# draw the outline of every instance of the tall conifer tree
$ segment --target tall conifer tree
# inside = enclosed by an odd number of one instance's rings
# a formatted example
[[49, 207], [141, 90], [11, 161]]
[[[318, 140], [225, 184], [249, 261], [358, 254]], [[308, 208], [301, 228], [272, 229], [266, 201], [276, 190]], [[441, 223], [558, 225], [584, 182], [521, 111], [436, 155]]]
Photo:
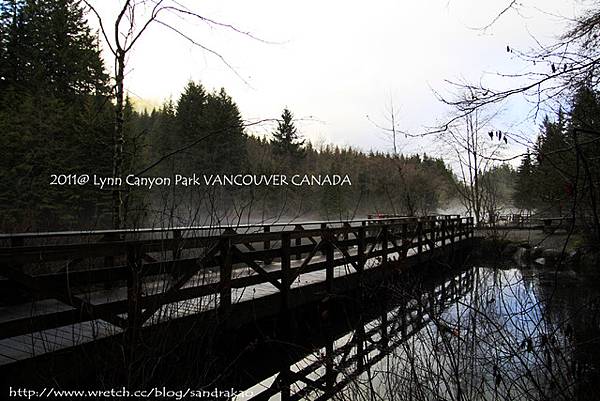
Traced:
[[271, 142], [274, 148], [275, 153], [281, 156], [293, 158], [304, 157], [304, 151], [303, 146], [305, 141], [301, 138], [293, 121], [294, 117], [289, 109], [285, 108], [281, 116], [281, 119], [278, 123], [277, 129], [273, 133], [273, 138]]

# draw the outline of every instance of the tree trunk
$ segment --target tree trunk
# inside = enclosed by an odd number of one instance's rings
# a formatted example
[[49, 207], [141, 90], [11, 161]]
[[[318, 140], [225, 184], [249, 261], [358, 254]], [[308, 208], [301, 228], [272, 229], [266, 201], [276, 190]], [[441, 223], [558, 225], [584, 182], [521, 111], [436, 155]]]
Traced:
[[[113, 141], [113, 165], [112, 176], [116, 179], [120, 177], [122, 168], [123, 160], [124, 130], [124, 78], [125, 52], [119, 49], [116, 58], [116, 95], [115, 118]], [[114, 187], [112, 193], [112, 215], [113, 229], [121, 229], [123, 208], [122, 192], [121, 185]]]

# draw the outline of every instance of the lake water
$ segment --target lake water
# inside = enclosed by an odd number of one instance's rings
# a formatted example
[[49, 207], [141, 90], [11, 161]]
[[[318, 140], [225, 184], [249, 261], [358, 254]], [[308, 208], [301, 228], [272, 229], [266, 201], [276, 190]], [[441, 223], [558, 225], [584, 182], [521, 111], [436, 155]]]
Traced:
[[367, 319], [343, 335], [332, 338], [326, 345], [307, 351], [305, 356], [268, 378], [248, 388], [237, 400], [256, 399], [313, 400], [600, 400], [600, 287], [597, 278], [579, 276], [573, 272], [550, 272], [543, 270], [511, 268], [502, 270], [483, 267], [472, 267], [439, 280], [420, 285], [418, 289], [391, 287], [389, 309], [374, 318]]

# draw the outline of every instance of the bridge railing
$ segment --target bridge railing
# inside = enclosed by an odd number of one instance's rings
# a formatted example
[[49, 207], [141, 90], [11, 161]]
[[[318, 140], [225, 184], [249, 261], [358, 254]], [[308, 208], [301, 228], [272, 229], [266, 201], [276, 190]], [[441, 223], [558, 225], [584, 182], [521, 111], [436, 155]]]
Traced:
[[574, 223], [574, 222], [571, 216], [550, 216], [535, 214], [524, 214], [514, 213], [512, 214], [498, 214], [493, 216], [480, 224], [480, 228], [489, 229], [540, 229], [547, 233], [551, 233], [558, 229], [569, 229]]
[[423, 257], [430, 251], [472, 237], [473, 225], [472, 219], [453, 216], [435, 216], [422, 218], [403, 218], [333, 222], [304, 222], [255, 226], [178, 228], [165, 230], [124, 230], [89, 234], [101, 236], [119, 234], [109, 240], [74, 242], [44, 245], [30, 245], [37, 237], [50, 238], [55, 235], [65, 238], [81, 237], [82, 232], [4, 236], [11, 241], [15, 238], [24, 241], [19, 244], [0, 248], [0, 271], [5, 288], [17, 287], [29, 294], [22, 302], [34, 302], [46, 299], [59, 301], [61, 307], [0, 322], [0, 339], [98, 319], [105, 321], [127, 332], [172, 316], [166, 312], [171, 305], [211, 297], [219, 314], [227, 314], [234, 300], [234, 290], [268, 283], [281, 294], [283, 308], [289, 304], [292, 285], [302, 275], [322, 270], [327, 291], [333, 293], [336, 268], [343, 266], [358, 273], [412, 256]]

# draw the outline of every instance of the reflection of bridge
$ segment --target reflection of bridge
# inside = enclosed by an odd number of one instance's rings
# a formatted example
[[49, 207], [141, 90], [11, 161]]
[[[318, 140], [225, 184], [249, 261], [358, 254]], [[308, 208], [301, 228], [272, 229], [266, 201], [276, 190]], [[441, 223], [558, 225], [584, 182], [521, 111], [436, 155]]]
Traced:
[[355, 329], [337, 338], [330, 335], [322, 347], [307, 355], [303, 359], [286, 364], [261, 383], [252, 387], [246, 392], [255, 394], [250, 399], [254, 401], [267, 400], [278, 394], [281, 400], [325, 400], [329, 399], [376, 365], [431, 322], [437, 320], [445, 309], [472, 290], [474, 282], [476, 270], [471, 269], [458, 273], [431, 286], [429, 290], [421, 292], [414, 298], [404, 297], [395, 300], [395, 305], [389, 309], [385, 308], [370, 321], [359, 323]]
[[0, 309], [0, 374], [9, 379], [17, 372], [69, 354], [74, 348], [90, 350], [89, 344], [107, 346], [115, 343], [123, 347], [126, 361], [132, 358], [142, 338], [161, 328], [178, 335], [181, 330], [199, 322], [216, 323], [224, 329], [236, 327], [263, 317], [285, 315], [287, 310], [382, 279], [394, 269], [436, 257], [462, 246], [473, 234], [472, 220], [457, 216], [420, 217], [338, 222], [312, 222], [279, 224], [132, 230], [0, 235], [4, 247], [0, 248], [1, 273], [0, 288], [5, 306]]

